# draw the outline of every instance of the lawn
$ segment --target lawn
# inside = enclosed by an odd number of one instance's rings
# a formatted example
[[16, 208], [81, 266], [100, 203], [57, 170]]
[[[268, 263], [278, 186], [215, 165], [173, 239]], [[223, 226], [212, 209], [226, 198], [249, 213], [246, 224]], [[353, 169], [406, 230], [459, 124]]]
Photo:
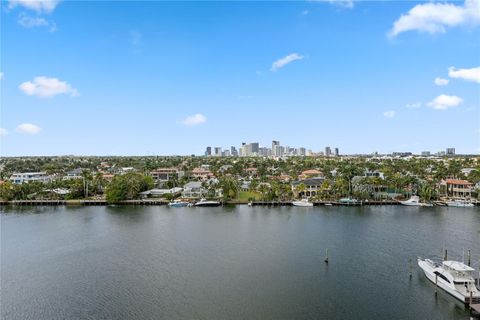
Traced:
[[242, 201], [248, 201], [250, 197], [251, 198], [255, 198], [256, 200], [260, 200], [261, 198], [261, 194], [257, 192], [245, 191], [240, 191], [238, 194], [238, 198], [235, 200]]

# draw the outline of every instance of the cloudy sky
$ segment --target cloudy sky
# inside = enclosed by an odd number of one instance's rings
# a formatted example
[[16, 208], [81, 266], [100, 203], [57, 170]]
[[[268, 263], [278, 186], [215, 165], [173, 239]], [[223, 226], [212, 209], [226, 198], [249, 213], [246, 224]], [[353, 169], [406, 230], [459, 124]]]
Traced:
[[1, 110], [1, 155], [103, 155], [202, 154], [206, 145], [227, 147], [254, 140], [268, 146], [274, 138], [284, 145], [301, 146], [317, 151], [328, 145], [340, 148], [341, 153], [441, 150], [453, 146], [461, 153], [480, 153], [480, 0], [442, 2], [388, 1], [204, 2], [122, 2], [1, 0], [1, 58], [0, 62]]

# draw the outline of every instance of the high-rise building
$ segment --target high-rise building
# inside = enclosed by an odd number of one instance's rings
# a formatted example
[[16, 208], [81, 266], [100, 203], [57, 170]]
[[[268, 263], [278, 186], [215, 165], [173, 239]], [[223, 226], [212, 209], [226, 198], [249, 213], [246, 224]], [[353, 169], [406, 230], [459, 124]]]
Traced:
[[331, 149], [328, 145], [326, 148], [325, 146], [325, 156], [329, 157], [330, 155], [331, 157]]
[[222, 148], [220, 147], [215, 147], [215, 156], [220, 156], [218, 157], [222, 156]]
[[306, 149], [302, 147], [300, 147], [299, 149], [298, 147], [297, 154], [297, 155], [301, 156], [305, 156], [306, 154]]
[[205, 156], [211, 156], [212, 152], [212, 148], [209, 146], [206, 147]]
[[280, 144], [280, 142], [275, 140], [273, 140], [272, 143], [272, 149], [271, 147], [272, 151], [273, 152], [274, 152], [275, 146], [279, 146]]
[[231, 156], [236, 156], [234, 157], [238, 156], [238, 153], [235, 147], [233, 146], [231, 146], [230, 152]]
[[273, 151], [272, 152], [273, 155], [279, 157], [284, 156], [285, 152], [285, 147], [278, 145], [276, 147], [275, 145], [275, 150]]
[[339, 155], [339, 148], [335, 148], [334, 150], [334, 154], [337, 158]]
[[257, 142], [252, 142], [254, 143], [250, 143], [251, 147], [252, 153], [258, 153], [259, 151], [259, 143]]
[[422, 151], [421, 154], [423, 156], [430, 156], [431, 155], [430, 151]]
[[446, 151], [446, 155], [451, 156], [451, 155], [455, 155], [455, 148], [447, 148]]

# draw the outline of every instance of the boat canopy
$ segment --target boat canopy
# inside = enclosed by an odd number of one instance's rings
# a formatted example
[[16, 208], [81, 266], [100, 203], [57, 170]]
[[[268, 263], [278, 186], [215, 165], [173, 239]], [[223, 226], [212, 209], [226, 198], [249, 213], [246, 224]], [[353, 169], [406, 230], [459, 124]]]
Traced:
[[463, 272], [475, 271], [475, 269], [469, 266], [468, 266], [461, 262], [455, 261], [443, 261], [443, 264], [444, 266], [456, 271]]

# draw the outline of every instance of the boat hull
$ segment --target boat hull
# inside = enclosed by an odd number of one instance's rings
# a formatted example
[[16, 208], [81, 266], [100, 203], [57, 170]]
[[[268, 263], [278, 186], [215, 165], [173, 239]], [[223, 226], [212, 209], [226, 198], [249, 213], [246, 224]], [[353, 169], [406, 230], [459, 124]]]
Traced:
[[313, 203], [297, 202], [292, 202], [293, 207], [294, 206], [303, 207], [313, 207]]
[[[423, 271], [428, 280], [435, 284], [436, 283], [438, 287], [457, 299], [468, 305], [470, 297], [465, 296], [450, 286], [450, 284], [440, 277], [435, 275], [434, 270], [435, 268], [422, 259], [418, 259], [418, 265]], [[475, 297], [475, 298], [476, 301], [479, 298]]]
[[187, 202], [179, 202], [177, 203], [169, 203], [168, 206], [171, 207], [186, 207], [190, 204]]
[[221, 203], [215, 202], [210, 202], [206, 203], [198, 203], [194, 205], [197, 207], [217, 207], [221, 205]]

